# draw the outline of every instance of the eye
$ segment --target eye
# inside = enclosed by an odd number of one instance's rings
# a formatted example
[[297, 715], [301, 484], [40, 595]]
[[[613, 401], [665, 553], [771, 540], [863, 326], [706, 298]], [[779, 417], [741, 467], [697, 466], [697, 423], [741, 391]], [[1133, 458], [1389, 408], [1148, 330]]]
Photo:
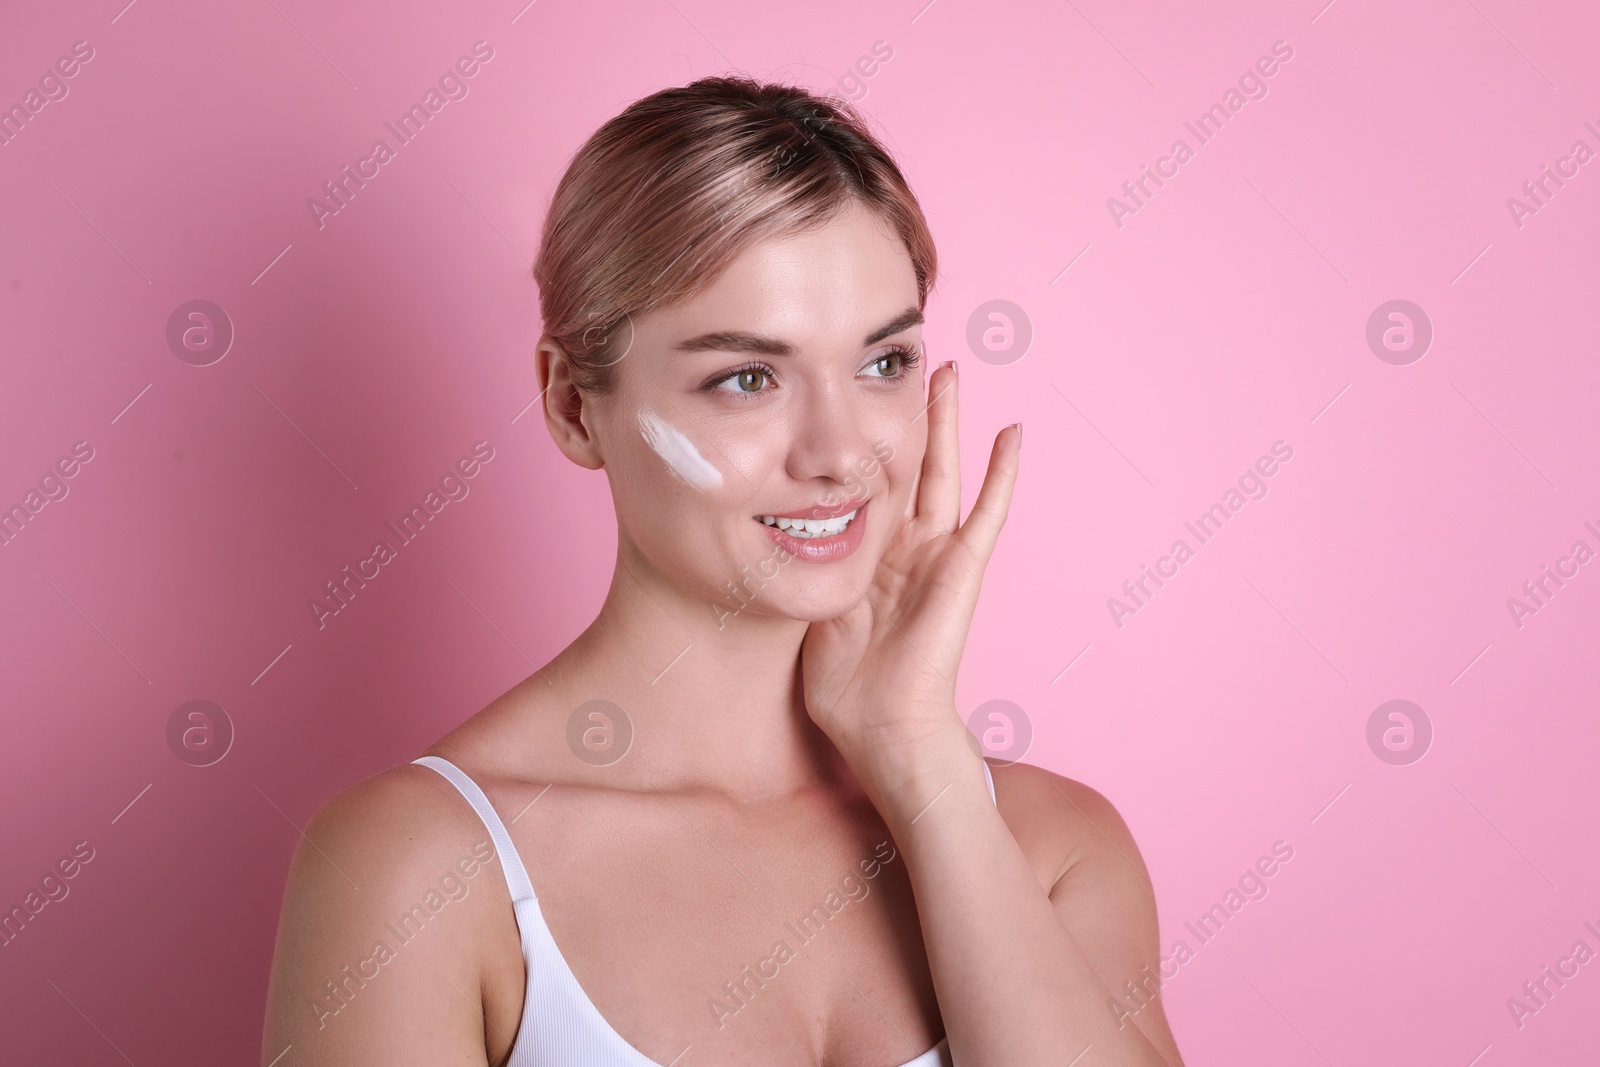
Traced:
[[875, 374], [870, 376], [892, 381], [907, 377], [910, 370], [920, 364], [921, 356], [918, 350], [896, 345], [883, 352], [867, 366], [875, 369], [882, 368], [886, 362], [898, 368], [894, 373], [884, 374]]
[[[760, 363], [748, 363], [707, 384], [711, 390], [747, 396], [753, 396], [767, 390], [761, 388], [762, 384], [774, 377], [770, 368]], [[725, 388], [729, 382], [734, 384], [732, 388]]]

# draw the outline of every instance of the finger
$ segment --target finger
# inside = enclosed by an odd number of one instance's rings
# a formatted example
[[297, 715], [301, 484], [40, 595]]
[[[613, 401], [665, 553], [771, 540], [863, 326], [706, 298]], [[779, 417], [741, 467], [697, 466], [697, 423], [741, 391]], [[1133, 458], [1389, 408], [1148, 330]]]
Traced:
[[960, 484], [957, 427], [957, 373], [953, 361], [936, 369], [930, 380], [930, 399], [925, 412], [928, 424], [928, 440], [916, 500], [916, 516], [940, 532], [954, 532], [960, 517]]
[[985, 565], [992, 553], [1008, 514], [1020, 460], [1021, 430], [1020, 423], [1005, 428], [997, 435], [987, 472], [976, 503], [956, 536], [979, 556]]

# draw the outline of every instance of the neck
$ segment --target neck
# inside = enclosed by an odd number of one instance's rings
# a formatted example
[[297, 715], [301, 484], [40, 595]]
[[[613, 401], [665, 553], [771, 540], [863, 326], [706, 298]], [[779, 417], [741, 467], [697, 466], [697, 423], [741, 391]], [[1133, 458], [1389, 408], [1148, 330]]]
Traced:
[[635, 552], [623, 536], [609, 592], [595, 620], [532, 680], [558, 708], [569, 712], [590, 699], [603, 698], [621, 707], [630, 720], [634, 738], [626, 756], [603, 771], [612, 782], [626, 788], [711, 789], [749, 800], [790, 793], [846, 774], [842, 757], [804, 709], [798, 658], [808, 622], [768, 613], [759, 596], [745, 591], [743, 604], [729, 592], [713, 601], [702, 591], [674, 583]]

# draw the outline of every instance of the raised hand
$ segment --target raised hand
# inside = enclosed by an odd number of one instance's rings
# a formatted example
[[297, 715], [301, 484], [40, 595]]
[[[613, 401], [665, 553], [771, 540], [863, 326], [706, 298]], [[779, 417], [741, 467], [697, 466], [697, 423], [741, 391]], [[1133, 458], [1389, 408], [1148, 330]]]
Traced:
[[956, 369], [947, 361], [929, 377], [928, 445], [906, 519], [887, 547], [862, 602], [843, 615], [810, 624], [800, 652], [806, 710], [864, 780], [867, 775], [892, 775], [900, 760], [916, 760], [918, 753], [966, 743], [953, 699], [956, 676], [985, 569], [1006, 518], [1019, 464], [1021, 424], [1010, 425], [998, 433], [977, 502], [965, 522], [960, 523]]

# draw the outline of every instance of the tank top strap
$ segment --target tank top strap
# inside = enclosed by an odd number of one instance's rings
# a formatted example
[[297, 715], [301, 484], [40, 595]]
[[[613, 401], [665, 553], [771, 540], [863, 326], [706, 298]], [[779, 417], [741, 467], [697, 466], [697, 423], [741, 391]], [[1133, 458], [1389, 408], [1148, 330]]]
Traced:
[[980, 756], [980, 762], [982, 763], [989, 791], [991, 795], [991, 799], [997, 804], [997, 802], [992, 775], [986, 760], [982, 760]]
[[529, 877], [507, 829], [485, 794], [473, 779], [448, 760], [437, 756], [424, 756], [411, 761], [431, 768], [449, 780], [471, 805], [483, 822], [493, 841], [513, 902], [535, 896]]

